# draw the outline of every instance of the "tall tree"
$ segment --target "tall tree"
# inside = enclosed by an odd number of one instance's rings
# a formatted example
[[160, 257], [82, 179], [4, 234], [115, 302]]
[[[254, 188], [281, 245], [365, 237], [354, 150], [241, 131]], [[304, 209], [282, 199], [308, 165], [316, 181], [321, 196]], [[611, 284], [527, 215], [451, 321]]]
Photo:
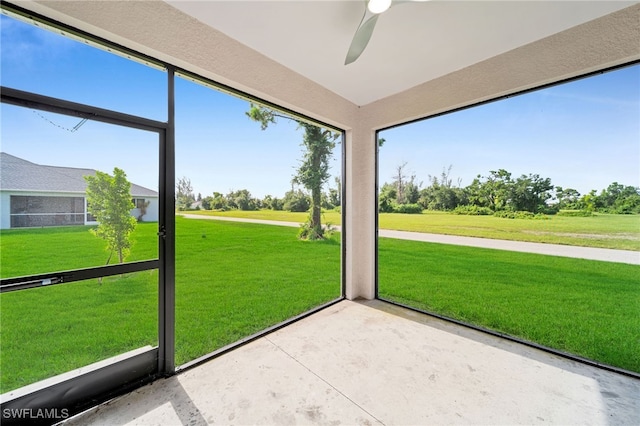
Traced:
[[572, 188], [564, 188], [560, 186], [556, 186], [554, 190], [557, 201], [557, 205], [558, 209], [578, 209], [578, 202], [580, 198], [581, 194], [576, 190]]
[[405, 197], [405, 189], [407, 177], [404, 170], [408, 162], [404, 162], [400, 165], [396, 166], [395, 173], [393, 179], [393, 183], [395, 187], [396, 191], [396, 200], [398, 204], [403, 204], [406, 202]]
[[511, 178], [511, 173], [503, 169], [496, 171], [490, 171], [490, 175], [486, 177], [479, 175], [468, 187], [470, 203], [482, 207], [489, 207], [492, 211], [497, 211], [506, 209], [510, 201], [513, 186], [513, 182]]
[[327, 199], [328, 203], [335, 207], [341, 206], [341, 182], [340, 178], [336, 176], [334, 182], [335, 180], [336, 188], [329, 188], [329, 191], [327, 195]]
[[136, 219], [131, 215], [131, 211], [134, 207], [130, 192], [131, 185], [127, 179], [124, 171], [118, 168], [114, 168], [112, 176], [106, 173], [97, 171], [95, 176], [85, 176], [88, 185], [86, 190], [88, 210], [97, 219], [98, 227], [92, 231], [97, 236], [107, 241], [108, 248], [110, 252], [107, 265], [113, 253], [117, 252], [120, 264], [124, 262], [131, 246], [130, 236], [136, 225]]
[[247, 189], [241, 189], [243, 190], [231, 191], [226, 195], [226, 201], [229, 208], [241, 210], [245, 211], [258, 210], [258, 204]]
[[270, 124], [275, 124], [278, 118], [282, 118], [295, 121], [304, 132], [302, 144], [304, 149], [302, 161], [294, 178], [294, 182], [302, 185], [311, 192], [311, 212], [308, 220], [299, 236], [304, 239], [322, 239], [324, 232], [321, 223], [321, 201], [322, 187], [329, 177], [329, 162], [339, 134], [327, 129], [323, 129], [317, 126], [280, 114], [273, 110], [252, 104], [246, 113], [249, 118], [260, 123], [262, 131], [267, 129]]
[[606, 189], [602, 190], [598, 196], [594, 196], [595, 206], [598, 210], [611, 213], [621, 213], [628, 214], [640, 212], [640, 188], [631, 186], [626, 186], [613, 181]]
[[431, 184], [426, 188], [421, 191], [420, 203], [424, 208], [432, 210], [454, 210], [458, 205], [464, 201], [463, 190], [459, 188], [460, 180], [458, 178], [458, 187], [453, 187], [451, 175], [452, 165], [445, 169], [444, 166], [440, 176], [427, 175]]
[[193, 188], [190, 179], [183, 177], [177, 180], [179, 181], [176, 184], [176, 205], [178, 210], [185, 210], [191, 207], [192, 203], [196, 201], [193, 192]]
[[510, 203], [511, 208], [516, 211], [526, 211], [534, 213], [542, 212], [547, 208], [546, 201], [551, 198], [551, 191], [553, 188], [550, 178], [543, 178], [536, 174], [522, 175], [512, 184], [512, 191]]

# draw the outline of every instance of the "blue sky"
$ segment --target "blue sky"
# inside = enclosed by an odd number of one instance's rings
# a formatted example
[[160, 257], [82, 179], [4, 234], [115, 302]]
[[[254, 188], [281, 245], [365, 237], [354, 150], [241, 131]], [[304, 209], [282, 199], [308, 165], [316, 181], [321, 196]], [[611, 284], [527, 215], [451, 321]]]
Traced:
[[627, 185], [640, 186], [640, 68], [636, 66], [616, 71], [464, 110], [381, 132], [387, 142], [380, 150], [380, 181], [390, 181], [397, 166], [407, 162], [406, 171], [427, 183], [429, 175], [439, 176], [443, 169], [452, 166], [450, 177], [456, 182], [460, 177], [462, 186], [466, 186], [479, 174], [486, 176], [491, 170], [506, 169], [515, 177], [531, 173], [551, 178], [553, 184], [576, 189], [584, 194], [593, 189], [601, 190], [614, 181]]
[[[534, 173], [551, 178], [553, 184], [578, 189], [581, 193], [604, 188], [613, 181], [640, 187], [640, 67], [635, 66], [591, 78], [384, 131], [382, 135], [387, 141], [380, 151], [380, 181], [391, 181], [395, 167], [405, 162], [407, 171], [426, 183], [429, 175], [439, 175], [442, 169], [452, 165], [451, 177], [466, 187], [477, 174], [487, 175], [489, 171], [504, 168], [515, 175]], [[176, 176], [190, 178], [196, 193], [204, 195], [246, 188], [255, 196], [262, 197], [267, 194], [282, 196], [291, 186], [290, 182], [301, 157], [301, 133], [295, 123], [284, 120], [264, 131], [245, 116], [247, 102], [179, 78], [176, 84]], [[166, 120], [166, 74], [162, 72], [2, 16], [1, 81], [2, 85], [160, 120]], [[157, 137], [153, 134], [89, 121], [75, 132], [68, 132], [81, 120], [2, 104], [1, 150], [40, 164], [82, 167], [111, 171], [115, 165], [125, 170], [131, 181], [157, 190]], [[334, 175], [338, 175], [340, 149], [338, 145], [332, 168]]]

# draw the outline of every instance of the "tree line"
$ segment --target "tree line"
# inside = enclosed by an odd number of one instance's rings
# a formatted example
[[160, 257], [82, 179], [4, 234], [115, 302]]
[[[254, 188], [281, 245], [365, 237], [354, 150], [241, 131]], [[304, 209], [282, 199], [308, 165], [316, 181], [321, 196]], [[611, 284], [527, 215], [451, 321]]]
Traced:
[[[264, 209], [280, 211], [307, 212], [311, 209], [313, 197], [310, 193], [292, 184], [291, 190], [286, 192], [282, 198], [270, 195], [261, 198], [253, 197], [249, 190], [245, 189], [237, 190], [232, 190], [225, 194], [218, 192], [213, 192], [211, 196], [194, 195], [190, 180], [185, 176], [178, 180], [176, 187], [176, 205], [178, 210], [185, 210], [198, 209], [224, 211], [231, 210], [237, 210], [250, 211]], [[326, 191], [319, 190], [320, 198], [318, 205], [321, 209], [330, 210], [339, 208], [341, 203], [339, 178], [335, 178], [336, 187], [331, 187]]]
[[[461, 186], [459, 178], [455, 184], [451, 176], [452, 167], [444, 169], [439, 176], [429, 175], [427, 187], [416, 180], [415, 174], [406, 174], [407, 162], [396, 167], [392, 181], [383, 183], [380, 188], [378, 202], [379, 211], [383, 213], [420, 213], [424, 210], [447, 211], [459, 214], [494, 215], [505, 217], [529, 217], [537, 215], [561, 214], [570, 215], [589, 215], [595, 212], [619, 214], [640, 214], [640, 188], [614, 182], [601, 191], [593, 190], [584, 195], [575, 189], [553, 185], [550, 178], [544, 178], [537, 174], [531, 174], [515, 177], [505, 169], [490, 172], [486, 175], [479, 175], [466, 187]], [[182, 210], [197, 208], [208, 210], [256, 210], [265, 209], [298, 212], [308, 212], [312, 204], [312, 197], [308, 192], [294, 186], [280, 198], [268, 195], [261, 199], [252, 196], [248, 189], [230, 191], [226, 194], [215, 192], [209, 196], [194, 195], [189, 178], [183, 177], [177, 183], [177, 209]], [[324, 210], [338, 209], [341, 204], [340, 179], [335, 177], [335, 186], [320, 192], [319, 206]]]
[[627, 186], [614, 182], [600, 192], [593, 190], [583, 195], [574, 189], [553, 185], [550, 178], [544, 178], [537, 174], [531, 174], [515, 177], [505, 169], [490, 172], [486, 175], [478, 175], [469, 186], [461, 187], [459, 178], [455, 185], [450, 175], [452, 166], [445, 168], [439, 176], [429, 175], [428, 186], [423, 187], [422, 182], [418, 183], [415, 174], [408, 174], [406, 170], [407, 162], [396, 167], [392, 182], [386, 182], [380, 187], [379, 198], [379, 212], [419, 213], [425, 210], [450, 211], [461, 214], [492, 214], [505, 217], [528, 216], [539, 214], [558, 214], [589, 215], [595, 212], [623, 214], [640, 214], [640, 187]]

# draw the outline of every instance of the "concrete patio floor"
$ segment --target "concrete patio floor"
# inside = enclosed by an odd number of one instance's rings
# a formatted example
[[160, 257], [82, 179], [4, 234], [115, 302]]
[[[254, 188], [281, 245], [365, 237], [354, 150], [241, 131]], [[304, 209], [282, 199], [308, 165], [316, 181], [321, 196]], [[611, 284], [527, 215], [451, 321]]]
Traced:
[[352, 424], [356, 425], [497, 424], [621, 424], [640, 425], [640, 380], [577, 363], [539, 350], [442, 321], [379, 301], [343, 301], [324, 310], [210, 361], [168, 379], [163, 379], [93, 409], [66, 422], [71, 425], [103, 424], [108, 425], [139, 424], [176, 425], [233, 424]]

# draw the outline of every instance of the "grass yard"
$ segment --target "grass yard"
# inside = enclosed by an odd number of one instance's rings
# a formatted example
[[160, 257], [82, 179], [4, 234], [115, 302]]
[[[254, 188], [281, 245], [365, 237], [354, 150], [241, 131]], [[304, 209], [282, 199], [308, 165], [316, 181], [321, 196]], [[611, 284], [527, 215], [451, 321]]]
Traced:
[[[560, 244], [589, 247], [594, 247], [640, 251], [640, 215], [620, 215], [600, 214], [590, 217], [575, 217], [549, 216], [547, 220], [515, 219], [500, 218], [492, 216], [476, 216], [456, 215], [445, 212], [433, 212], [429, 211], [422, 214], [409, 214], [383, 213], [379, 214], [379, 228], [385, 229], [498, 239]], [[304, 222], [309, 214], [281, 211], [262, 210], [258, 211], [234, 211], [218, 212], [206, 211], [188, 212], [196, 214], [281, 221]], [[340, 213], [333, 211], [323, 213], [323, 221], [336, 225], [340, 225]]]
[[[303, 242], [296, 239], [297, 229], [177, 218], [176, 261], [176, 364], [181, 364], [340, 296], [340, 245], [337, 239], [316, 243]], [[150, 271], [103, 279], [102, 285], [94, 280], [0, 294], [1, 324], [1, 393], [6, 391], [146, 345], [157, 345], [157, 272]], [[4, 277], [105, 264], [107, 256], [103, 241], [92, 235], [86, 226], [2, 231], [0, 242], [0, 260]], [[135, 232], [135, 241], [129, 261], [157, 257], [156, 224], [139, 224]]]
[[485, 216], [456, 215], [444, 212], [427, 212], [420, 215], [402, 214], [380, 214], [380, 228], [398, 230], [509, 240], [534, 242], [640, 251], [640, 215], [624, 215], [602, 214], [586, 217], [548, 216], [548, 220], [530, 219], [513, 219]]
[[448, 245], [381, 238], [379, 244], [379, 293], [380, 297], [505, 333], [544, 345], [640, 373], [640, 314], [640, 266]]
[[[109, 255], [106, 249], [106, 243], [89, 232], [92, 227], [88, 226], [67, 226], [65, 227], [53, 227], [3, 230], [0, 233], [0, 276], [4, 278], [75, 269], [101, 266], [105, 265]], [[157, 224], [153, 223], [140, 223], [132, 236], [133, 248], [126, 261], [136, 261], [158, 258], [158, 249], [156, 240]], [[117, 255], [113, 254], [110, 264], [118, 263]]]
[[[205, 216], [215, 216], [252, 219], [295, 222], [303, 223], [309, 217], [309, 213], [303, 212], [293, 212], [268, 210], [246, 211], [237, 210], [221, 211], [198, 210], [196, 211], [189, 211], [183, 213], [193, 214], [197, 214]], [[322, 219], [323, 223], [329, 222], [335, 225], [340, 225], [341, 221], [341, 214], [335, 211], [331, 211], [323, 213]]]
[[4, 392], [147, 345], [157, 346], [157, 271], [147, 271], [118, 277], [107, 277], [99, 284], [96, 279], [54, 286], [11, 292], [0, 295], [1, 323], [0, 392]]
[[[380, 239], [379, 262], [380, 296], [513, 335], [630, 370], [640, 371], [640, 315], [640, 266], [389, 239]], [[340, 252], [339, 235], [325, 242], [307, 242], [296, 240], [297, 228], [244, 223], [176, 218], [176, 361], [179, 365], [332, 299], [340, 296]], [[153, 271], [103, 279], [103, 283], [94, 280], [0, 294], [2, 354], [0, 361], [2, 392], [145, 345], [157, 345], [157, 273]], [[0, 261], [2, 277], [102, 265], [107, 257], [103, 242], [91, 234], [88, 227], [3, 230], [0, 239]], [[156, 224], [140, 224], [135, 233], [130, 261], [157, 257]]]
[[340, 297], [341, 291], [339, 234], [335, 234], [330, 241], [306, 242], [297, 239], [297, 228], [206, 220], [193, 220], [177, 218], [176, 259], [176, 363], [179, 365], [321, 304]]

